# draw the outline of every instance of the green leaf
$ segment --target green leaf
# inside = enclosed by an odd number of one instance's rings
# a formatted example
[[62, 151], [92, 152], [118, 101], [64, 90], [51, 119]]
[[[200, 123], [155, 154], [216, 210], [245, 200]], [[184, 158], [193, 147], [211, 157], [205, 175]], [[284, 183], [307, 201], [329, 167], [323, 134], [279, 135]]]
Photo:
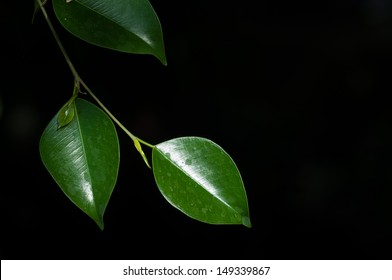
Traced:
[[69, 124], [73, 119], [75, 114], [74, 97], [72, 97], [60, 110], [58, 114], [57, 123], [59, 128], [63, 127]]
[[65, 0], [53, 0], [53, 4], [56, 16], [63, 26], [71, 33], [77, 37], [92, 44], [111, 49], [130, 53], [143, 54], [152, 54], [166, 66], [166, 59], [162, 31], [160, 22], [153, 8], [148, 0], [73, 0], [69, 2]]
[[116, 182], [119, 166], [119, 146], [118, 139], [115, 127], [113, 123], [103, 111], [91, 103], [85, 100], [77, 98], [72, 104], [74, 107], [74, 117], [70, 123], [66, 126], [59, 128], [57, 124], [58, 114], [52, 119], [42, 134], [39, 145], [41, 158], [46, 168], [63, 191], [72, 202], [95, 221], [100, 228], [104, 229], [103, 216]]
[[241, 176], [234, 162], [231, 158], [223, 149], [213, 142], [207, 139], [196, 137], [183, 137], [170, 140], [157, 145], [153, 149], [153, 169], [155, 180], [163, 196], [175, 207], [189, 216], [200, 221], [213, 224], [242, 224], [248, 227], [251, 227], [246, 193]]

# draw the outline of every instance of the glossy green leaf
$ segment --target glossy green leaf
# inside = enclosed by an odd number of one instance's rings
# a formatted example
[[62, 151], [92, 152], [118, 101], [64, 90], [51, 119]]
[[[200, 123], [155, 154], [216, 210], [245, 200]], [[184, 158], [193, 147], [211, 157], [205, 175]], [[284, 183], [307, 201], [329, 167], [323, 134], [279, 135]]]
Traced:
[[61, 108], [58, 114], [57, 123], [59, 128], [63, 127], [69, 124], [73, 119], [75, 114], [74, 97], [73, 97]]
[[42, 134], [39, 145], [41, 158], [45, 166], [54, 179], [69, 199], [96, 222], [101, 229], [104, 227], [103, 216], [116, 182], [119, 166], [119, 146], [118, 139], [115, 127], [113, 123], [103, 111], [91, 103], [85, 100], [77, 98], [70, 106], [74, 106], [74, 117], [70, 123], [64, 127], [58, 128], [58, 114], [52, 119]]
[[149, 54], [153, 55], [166, 65], [166, 59], [162, 31], [160, 22], [153, 8], [148, 0], [73, 0], [68, 2], [65, 0], [52, 0], [56, 16], [61, 23], [69, 32], [83, 40], [95, 45], [119, 51], [140, 54]]
[[200, 221], [213, 224], [242, 224], [248, 227], [251, 227], [246, 193], [241, 176], [234, 162], [228, 154], [219, 146], [208, 139], [196, 137], [183, 137], [170, 140], [157, 145], [153, 148], [153, 169], [155, 180], [162, 194], [172, 205], [191, 217]]

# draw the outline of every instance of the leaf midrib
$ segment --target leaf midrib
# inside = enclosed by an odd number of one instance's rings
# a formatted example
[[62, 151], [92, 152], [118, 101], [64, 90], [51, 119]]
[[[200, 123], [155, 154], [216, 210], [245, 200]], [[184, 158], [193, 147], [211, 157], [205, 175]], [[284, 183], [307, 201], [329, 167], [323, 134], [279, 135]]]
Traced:
[[80, 123], [79, 118], [79, 113], [76, 106], [75, 102], [74, 101], [75, 111], [75, 117], [78, 124], [78, 129], [81, 140], [82, 147], [83, 151], [83, 156], [85, 159], [86, 164], [87, 168], [89, 182], [92, 189], [91, 188], [92, 197], [93, 195], [91, 202], [93, 202], [94, 207], [97, 214], [99, 215], [96, 203], [95, 202], [95, 196], [91, 174], [90, 167], [86, 151], [85, 147], [83, 134], [82, 132]]
[[218, 196], [217, 196], [212, 193], [201, 184], [192, 177], [191, 174], [190, 174], [183, 169], [177, 163], [173, 161], [167, 156], [164, 153], [160, 152], [162, 156], [170, 162], [179, 170], [186, 175], [186, 176], [194, 181], [200, 186], [208, 193], [213, 197], [231, 209], [235, 212], [242, 216], [242, 215], [229, 204], [223, 200]]
[[73, 0], [76, 2], [80, 5], [93, 12], [105, 19], [115, 24], [125, 31], [133, 34], [143, 42], [151, 49], [153, 50], [152, 46], [148, 44], [149, 43], [140, 36], [132, 31], [128, 30], [125, 26], [114, 20], [106, 16], [92, 8], [82, 3], [77, 0]]

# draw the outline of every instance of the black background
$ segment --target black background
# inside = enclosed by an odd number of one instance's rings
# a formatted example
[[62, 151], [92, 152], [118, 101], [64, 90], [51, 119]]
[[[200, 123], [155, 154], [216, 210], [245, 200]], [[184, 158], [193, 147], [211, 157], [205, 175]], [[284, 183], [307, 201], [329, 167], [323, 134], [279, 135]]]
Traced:
[[168, 65], [164, 66], [153, 56], [124, 54], [92, 46], [70, 35], [58, 24], [48, 4], [47, 9], [80, 75], [94, 92], [128, 129], [141, 138], [155, 144], [180, 136], [199, 136], [209, 138], [221, 146], [232, 156], [241, 172], [247, 192], [253, 227], [208, 225], [188, 218], [165, 201], [155, 184], [153, 176], [133, 147], [132, 141], [120, 130], [121, 162], [118, 181], [105, 214], [105, 230], [101, 232], [94, 222], [73, 205], [54, 182], [40, 161], [38, 143], [42, 131], [53, 116], [72, 94], [72, 76], [42, 16], [31, 25], [33, 2], [7, 1], [2, 14], [0, 107], [1, 113], [1, 259], [390, 259], [392, 246], [392, 113], [391, 109], [392, 5], [390, 1], [225, 1], [154, 1], [153, 5], [161, 21], [164, 35]]

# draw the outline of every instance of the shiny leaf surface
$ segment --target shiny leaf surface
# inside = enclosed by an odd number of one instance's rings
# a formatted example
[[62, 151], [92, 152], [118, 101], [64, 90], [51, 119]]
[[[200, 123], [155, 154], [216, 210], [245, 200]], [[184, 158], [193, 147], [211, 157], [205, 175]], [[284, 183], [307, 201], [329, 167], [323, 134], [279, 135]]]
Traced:
[[67, 125], [73, 120], [75, 113], [74, 98], [73, 98], [65, 104], [60, 110], [58, 114], [58, 120], [57, 118], [58, 128], [59, 128], [63, 127]]
[[104, 226], [103, 216], [116, 182], [119, 166], [119, 147], [117, 134], [114, 125], [104, 112], [90, 102], [78, 98], [69, 105], [74, 107], [74, 117], [66, 126], [59, 128], [57, 122], [59, 113], [52, 119], [42, 134], [39, 145], [41, 158], [46, 168], [60, 187], [70, 200], [95, 221], [102, 230]]
[[166, 65], [166, 59], [162, 31], [160, 22], [153, 8], [148, 0], [73, 0], [68, 2], [65, 0], [52, 0], [56, 16], [63, 26], [72, 34], [92, 44], [111, 49], [124, 52], [140, 54], [149, 54], [153, 55]]
[[245, 190], [241, 176], [235, 164], [231, 158], [223, 149], [213, 142], [207, 139], [198, 137], [183, 137], [170, 140], [157, 145], [153, 150], [153, 169], [155, 180], [163, 196], [175, 207], [189, 216], [200, 221], [213, 224], [242, 224], [248, 227], [252, 227], [249, 216], [248, 203]]

